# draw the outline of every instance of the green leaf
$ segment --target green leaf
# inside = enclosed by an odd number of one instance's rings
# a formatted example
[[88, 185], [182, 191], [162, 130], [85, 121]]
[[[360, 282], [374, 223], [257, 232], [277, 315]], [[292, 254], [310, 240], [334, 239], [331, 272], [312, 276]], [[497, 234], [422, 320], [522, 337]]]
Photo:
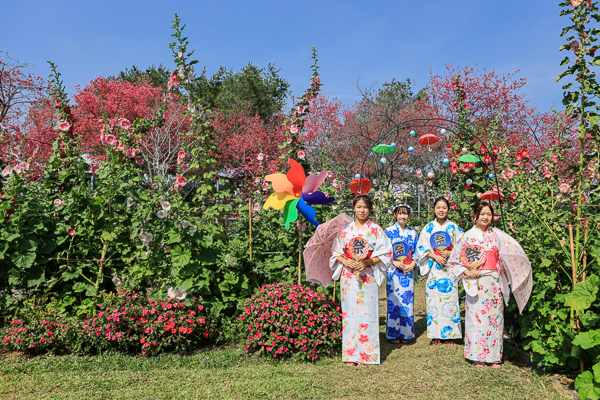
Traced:
[[180, 246], [176, 246], [170, 253], [172, 261], [174, 266], [179, 267], [183, 267], [189, 263], [191, 259], [191, 251], [189, 247], [184, 249]]
[[593, 330], [579, 333], [575, 338], [572, 343], [573, 345], [577, 345], [586, 350], [596, 346], [600, 345], [600, 330], [596, 329], [597, 330]]
[[586, 399], [596, 400], [600, 399], [600, 385], [594, 381], [593, 375], [591, 371], [586, 371], [575, 378], [575, 387], [581, 399], [585, 400]]
[[588, 329], [594, 328], [597, 322], [600, 321], [600, 315], [597, 314], [590, 310], [588, 310], [582, 315], [580, 315], [580, 320], [584, 326]]
[[53, 241], [48, 241], [44, 243], [44, 245], [40, 248], [40, 252], [43, 254], [49, 254], [53, 252], [56, 248], [57, 246], [55, 242]]
[[15, 266], [22, 269], [26, 269], [30, 268], [35, 260], [36, 256], [36, 252], [28, 252], [26, 253], [17, 253], [14, 255], [13, 262]]
[[594, 376], [594, 381], [600, 383], [600, 363], [596, 363], [593, 367], [592, 369]]
[[110, 242], [117, 238], [117, 235], [113, 232], [103, 231], [101, 236], [105, 241]]
[[565, 305], [569, 307], [573, 310], [584, 310], [589, 308], [596, 299], [596, 294], [598, 291], [598, 286], [600, 278], [592, 274], [587, 280], [576, 284], [571, 294], [567, 295], [565, 301]]
[[40, 284], [44, 282], [45, 281], [45, 277], [44, 270], [38, 265], [34, 266], [36, 267], [30, 268], [27, 272], [27, 285], [28, 287], [32, 287]]

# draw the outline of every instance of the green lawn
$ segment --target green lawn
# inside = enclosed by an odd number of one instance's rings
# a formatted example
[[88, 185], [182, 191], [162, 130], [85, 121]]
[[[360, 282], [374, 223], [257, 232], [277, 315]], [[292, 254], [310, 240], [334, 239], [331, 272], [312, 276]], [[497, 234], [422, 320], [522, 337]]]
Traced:
[[[425, 287], [421, 284], [417, 287], [416, 312], [417, 343], [412, 346], [391, 345], [384, 338], [384, 318], [382, 318], [382, 365], [363, 368], [346, 367], [338, 360], [323, 360], [313, 364], [256, 360], [237, 348], [231, 348], [200, 352], [188, 357], [180, 356], [166, 356], [154, 358], [138, 358], [122, 356], [71, 357], [39, 357], [32, 359], [13, 358], [0, 361], [0, 399], [79, 399], [83, 398], [140, 399], [316, 399], [326, 398], [443, 399], [563, 399], [549, 383], [547, 378], [508, 362], [499, 370], [474, 368], [462, 358], [463, 347], [459, 345], [429, 346], [425, 332]], [[385, 315], [385, 299], [381, 300], [381, 316]]]

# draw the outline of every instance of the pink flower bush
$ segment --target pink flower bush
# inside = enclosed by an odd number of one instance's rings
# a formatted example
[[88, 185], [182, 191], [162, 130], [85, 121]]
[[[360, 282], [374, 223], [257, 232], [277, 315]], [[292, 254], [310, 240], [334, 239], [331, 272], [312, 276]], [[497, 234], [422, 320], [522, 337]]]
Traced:
[[57, 125], [58, 125], [58, 128], [62, 131], [67, 131], [69, 130], [71, 126], [69, 122], [67, 121], [59, 121]]
[[245, 342], [245, 350], [257, 352], [263, 348], [264, 355], [270, 357], [287, 357], [297, 353], [302, 359], [315, 360], [318, 356], [339, 354], [342, 337], [342, 322], [340, 308], [337, 304], [328, 300], [325, 295], [302, 286], [280, 283], [261, 287], [250, 300], [244, 303], [245, 310], [238, 319], [247, 326], [248, 332]]
[[164, 301], [149, 299], [137, 293], [118, 292], [107, 304], [99, 304], [94, 315], [79, 317], [47, 317], [28, 321], [16, 319], [0, 331], [0, 336], [4, 345], [15, 351], [24, 351], [30, 354], [37, 354], [56, 351], [68, 351], [77, 355], [94, 354], [105, 351], [114, 351], [131, 354], [153, 355], [165, 352], [175, 352], [188, 353], [207, 343], [211, 333], [201, 304], [193, 300], [187, 304], [176, 299], [169, 298]]

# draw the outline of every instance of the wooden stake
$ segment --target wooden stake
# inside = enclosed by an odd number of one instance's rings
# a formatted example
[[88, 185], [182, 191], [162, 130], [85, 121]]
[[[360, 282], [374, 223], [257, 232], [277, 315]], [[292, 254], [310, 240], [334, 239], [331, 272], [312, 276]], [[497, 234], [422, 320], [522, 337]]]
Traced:
[[248, 200], [249, 208], [249, 257], [252, 262], [252, 214], [251, 199]]
[[[573, 232], [572, 221], [569, 217], [569, 235], [570, 239], [571, 261], [572, 267], [573, 291], [575, 285], [577, 282], [577, 269], [575, 257]], [[572, 315], [571, 316], [574, 322], [577, 333], [580, 333], [581, 329], [578, 316], [578, 312], [573, 313], [571, 310]], [[579, 359], [580, 370], [582, 374], [585, 370], [585, 366], [581, 355]]]

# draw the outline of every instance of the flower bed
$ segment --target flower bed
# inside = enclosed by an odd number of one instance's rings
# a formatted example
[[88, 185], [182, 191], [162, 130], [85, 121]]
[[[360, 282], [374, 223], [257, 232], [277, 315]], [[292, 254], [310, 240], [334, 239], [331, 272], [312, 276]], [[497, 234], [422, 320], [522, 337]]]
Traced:
[[247, 322], [248, 333], [246, 337], [245, 349], [274, 357], [282, 357], [297, 354], [304, 359], [315, 360], [319, 356], [333, 355], [340, 352], [342, 333], [342, 328], [340, 308], [336, 303], [328, 300], [323, 294], [301, 286], [282, 283], [262, 286], [258, 292], [248, 301], [244, 303], [245, 310], [239, 320]]
[[97, 306], [96, 314], [80, 319], [74, 317], [56, 318], [49, 317], [44, 319], [14, 320], [6, 327], [0, 330], [3, 345], [11, 349], [36, 354], [47, 352], [67, 352], [80, 355], [111, 351], [149, 355], [165, 352], [188, 352], [208, 342], [210, 332], [202, 312], [203, 306], [197, 303], [187, 306], [183, 303], [171, 298], [164, 301], [148, 299], [140, 294], [119, 293], [106, 303]]

